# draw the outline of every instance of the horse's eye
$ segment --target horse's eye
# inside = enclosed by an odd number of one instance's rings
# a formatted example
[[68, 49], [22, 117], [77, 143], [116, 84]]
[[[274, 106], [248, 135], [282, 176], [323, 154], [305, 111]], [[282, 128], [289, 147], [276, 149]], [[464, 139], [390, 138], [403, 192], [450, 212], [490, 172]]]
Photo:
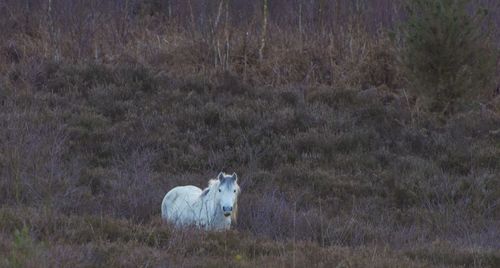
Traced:
[[236, 190], [233, 190], [234, 193], [236, 193]]
[[219, 189], [219, 192], [221, 192], [221, 189]]

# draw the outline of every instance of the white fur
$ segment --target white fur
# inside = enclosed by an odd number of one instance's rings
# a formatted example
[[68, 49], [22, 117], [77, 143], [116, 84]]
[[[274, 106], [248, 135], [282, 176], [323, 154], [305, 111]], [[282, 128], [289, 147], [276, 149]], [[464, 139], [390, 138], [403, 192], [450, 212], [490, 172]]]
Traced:
[[[166, 194], [162, 202], [161, 208], [162, 212], [162, 219], [173, 223], [177, 226], [193, 225], [210, 230], [225, 230], [229, 229], [233, 220], [236, 220], [237, 210], [237, 200], [240, 190], [237, 181], [237, 174], [228, 175], [221, 172], [216, 180], [209, 180], [209, 187], [202, 191], [200, 188], [193, 186], [183, 186], [175, 187]], [[223, 207], [234, 207], [230, 216], [224, 216]]]

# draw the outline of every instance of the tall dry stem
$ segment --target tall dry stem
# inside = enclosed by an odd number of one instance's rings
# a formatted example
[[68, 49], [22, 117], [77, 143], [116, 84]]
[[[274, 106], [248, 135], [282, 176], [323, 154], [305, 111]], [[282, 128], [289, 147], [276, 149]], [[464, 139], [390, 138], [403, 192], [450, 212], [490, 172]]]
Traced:
[[227, 70], [229, 69], [230, 59], [230, 45], [229, 20], [229, 4], [230, 0], [225, 0], [225, 60], [224, 69]]
[[266, 43], [267, 28], [268, 20], [268, 0], [263, 0], [263, 16], [262, 25], [261, 40], [261, 44], [259, 50], [259, 59], [262, 60], [263, 58], [263, 53]]

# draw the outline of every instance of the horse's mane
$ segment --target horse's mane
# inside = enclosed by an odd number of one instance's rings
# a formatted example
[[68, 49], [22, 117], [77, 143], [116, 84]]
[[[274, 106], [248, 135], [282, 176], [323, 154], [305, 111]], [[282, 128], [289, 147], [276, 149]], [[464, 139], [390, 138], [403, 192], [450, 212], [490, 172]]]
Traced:
[[236, 197], [236, 201], [233, 207], [233, 213], [231, 215], [231, 220], [234, 221], [235, 224], [237, 221], [238, 207], [237, 203], [238, 204], [237, 200], [238, 196]]
[[220, 181], [217, 179], [210, 179], [208, 183], [208, 188], [218, 183]]
[[208, 183], [208, 187], [207, 187], [202, 191], [201, 196], [203, 197], [207, 195], [212, 187], [217, 184], [221, 182], [217, 179], [210, 179]]
[[234, 222], [235, 223], [237, 222], [238, 208], [238, 198], [241, 191], [241, 189], [237, 183], [236, 184], [236, 191], [237, 189], [236, 201], [233, 208], [232, 219]]

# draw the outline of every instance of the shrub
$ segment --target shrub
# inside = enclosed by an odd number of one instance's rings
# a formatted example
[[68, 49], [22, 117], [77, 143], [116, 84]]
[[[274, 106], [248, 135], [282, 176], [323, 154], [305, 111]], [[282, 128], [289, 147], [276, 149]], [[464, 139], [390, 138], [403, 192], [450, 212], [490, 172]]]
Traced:
[[475, 14], [469, 14], [468, 9], [472, 1], [468, 0], [418, 0], [407, 3], [408, 19], [403, 28], [405, 43], [404, 58], [411, 83], [416, 92], [424, 98], [429, 110], [446, 114], [453, 113], [457, 108], [461, 101], [480, 95], [480, 91], [492, 82], [495, 66], [494, 52], [490, 43], [488, 31], [484, 30], [488, 15], [488, 10], [480, 8], [475, 8]]
[[393, 44], [391, 44], [390, 39], [382, 35], [373, 48], [368, 52], [367, 59], [361, 63], [360, 70], [361, 71], [362, 87], [367, 88], [371, 86], [376, 86], [385, 85], [393, 89], [399, 87], [402, 79], [400, 69], [397, 58], [397, 52]]
[[25, 267], [28, 260], [38, 254], [39, 256], [40, 246], [36, 244], [31, 237], [28, 229], [25, 225], [21, 230], [16, 229], [14, 233], [14, 243], [11, 251], [6, 260], [4, 264], [10, 267]]
[[322, 86], [318, 88], [313, 88], [307, 95], [305, 100], [309, 103], [322, 103], [332, 107], [342, 109], [351, 107], [359, 103], [356, 97], [356, 91], [347, 89], [336, 89], [329, 87]]

